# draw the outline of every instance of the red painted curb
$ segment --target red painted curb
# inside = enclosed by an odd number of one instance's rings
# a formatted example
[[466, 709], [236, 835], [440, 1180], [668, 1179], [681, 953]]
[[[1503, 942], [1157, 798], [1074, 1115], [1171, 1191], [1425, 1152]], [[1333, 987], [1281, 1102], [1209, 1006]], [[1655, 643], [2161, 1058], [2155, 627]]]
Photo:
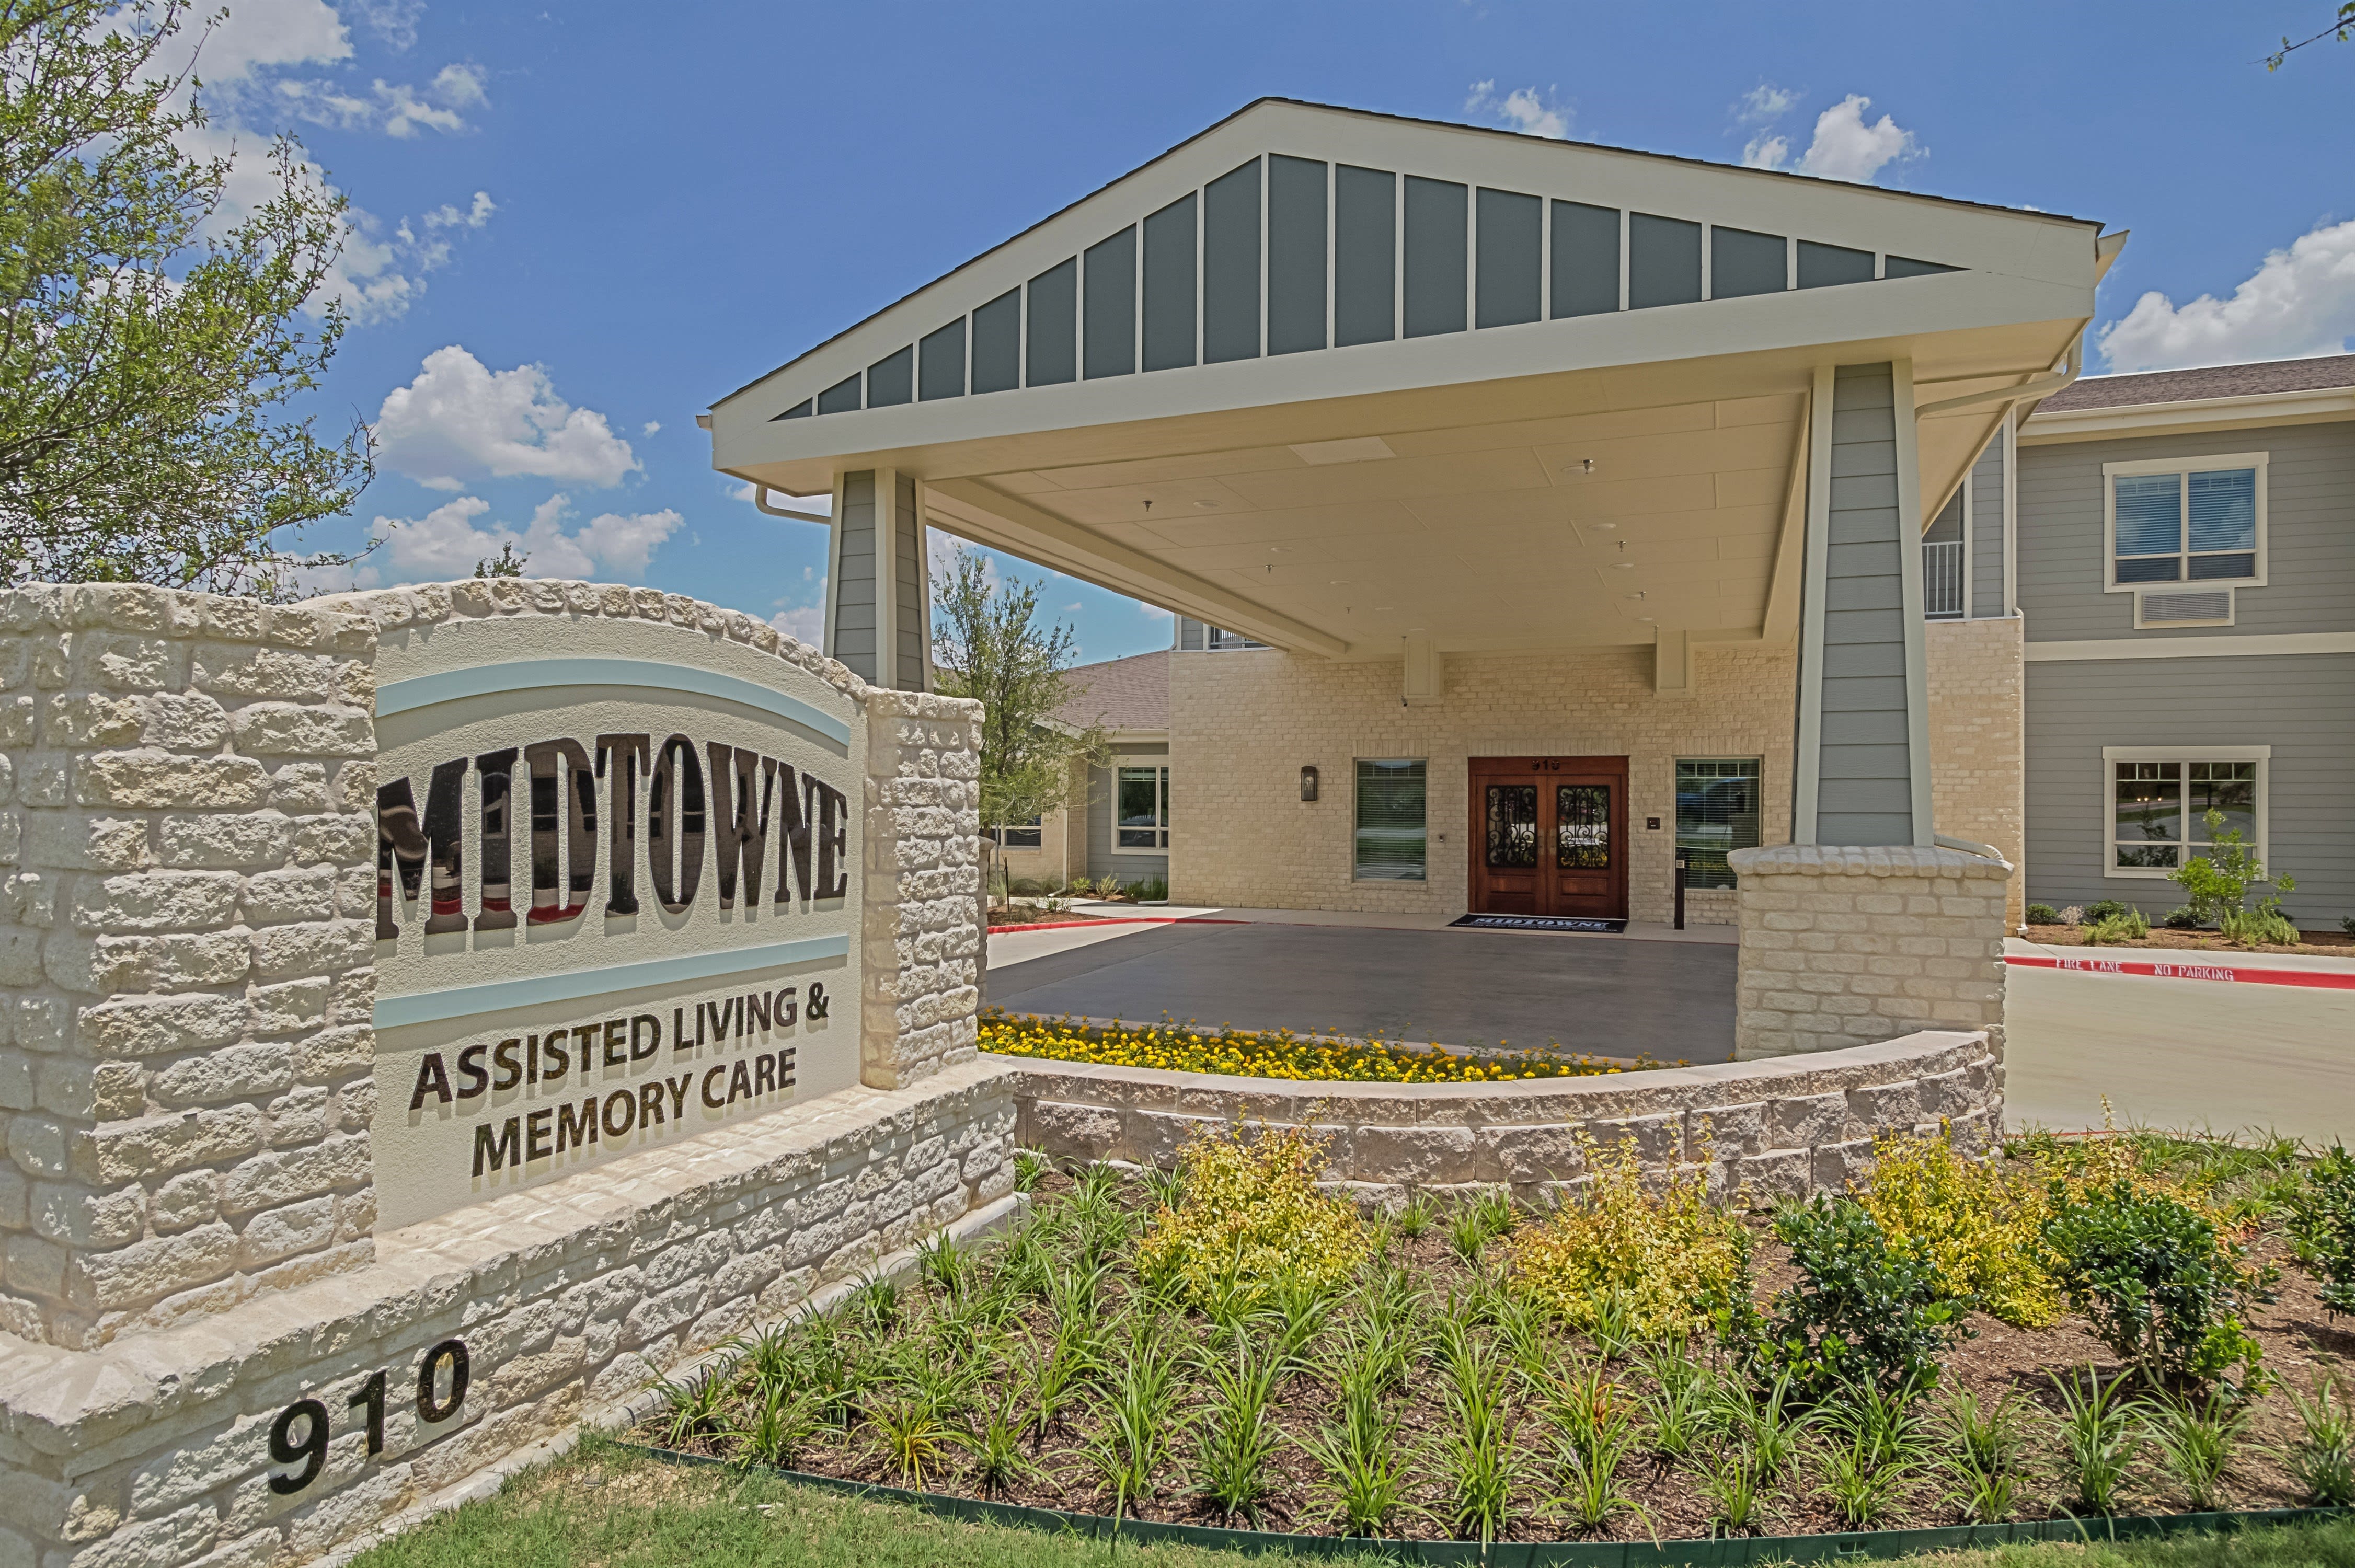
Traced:
[[2193, 962], [2063, 957], [2038, 955], [2007, 955], [2006, 962], [2013, 965], [2113, 975], [2355, 990], [2355, 973], [2272, 968], [2236, 967]]
[[1113, 917], [1074, 921], [1002, 925], [995, 925], [988, 928], [992, 934], [1009, 933], [1141, 923], [1240, 924], [1252, 923], [1239, 920], [1199, 917]]

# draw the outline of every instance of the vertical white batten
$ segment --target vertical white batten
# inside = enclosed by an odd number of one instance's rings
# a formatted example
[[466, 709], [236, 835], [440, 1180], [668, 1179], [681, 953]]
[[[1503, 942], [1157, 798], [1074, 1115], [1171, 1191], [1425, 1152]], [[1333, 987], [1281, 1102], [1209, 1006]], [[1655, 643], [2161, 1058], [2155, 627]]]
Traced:
[[1910, 357], [1891, 359], [1902, 603], [1902, 607], [1913, 842], [1918, 847], [1932, 848], [1934, 842], [1926, 673], [1926, 640], [1921, 537], [1926, 522], [1922, 514], [1913, 367]]
[[1808, 443], [1801, 602], [1800, 652], [1794, 783], [1792, 839], [1795, 844], [1815, 844], [1820, 782], [1823, 675], [1833, 421], [1836, 369], [1828, 364], [1815, 369], [1808, 417]]

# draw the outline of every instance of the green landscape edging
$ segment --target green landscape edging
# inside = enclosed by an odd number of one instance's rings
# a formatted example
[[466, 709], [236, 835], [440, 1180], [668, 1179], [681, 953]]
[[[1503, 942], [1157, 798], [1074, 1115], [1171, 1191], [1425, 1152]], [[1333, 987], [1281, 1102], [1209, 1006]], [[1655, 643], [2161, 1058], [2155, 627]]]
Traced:
[[2070, 1518], [1921, 1529], [1801, 1535], [1593, 1542], [1440, 1541], [1271, 1532], [1126, 1519], [954, 1497], [767, 1467], [735, 1467], [726, 1460], [624, 1441], [620, 1445], [667, 1464], [757, 1469], [791, 1482], [848, 1496], [909, 1504], [938, 1516], [966, 1521], [1021, 1526], [1090, 1538], [1180, 1542], [1252, 1553], [1277, 1552], [1322, 1556], [1376, 1554], [1430, 1568], [1721, 1568], [1860, 1557], [1885, 1559], [1934, 1551], [1984, 1548], [2016, 1542], [2127, 1540], [2180, 1534], [2214, 1533], [2355, 1517], [2355, 1509], [2330, 1507], [2074, 1520]]

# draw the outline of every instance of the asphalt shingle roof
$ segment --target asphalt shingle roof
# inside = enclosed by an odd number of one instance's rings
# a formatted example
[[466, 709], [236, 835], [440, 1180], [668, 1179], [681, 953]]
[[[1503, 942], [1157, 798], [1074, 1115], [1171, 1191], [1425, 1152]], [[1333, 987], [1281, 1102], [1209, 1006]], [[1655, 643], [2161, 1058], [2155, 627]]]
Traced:
[[1057, 709], [1056, 718], [1081, 730], [1096, 723], [1112, 731], [1164, 731], [1168, 727], [1168, 650], [1074, 667], [1065, 675], [1073, 695]]
[[2355, 387], [2355, 353], [2304, 358], [2083, 379], [2041, 403], [2039, 411], [2067, 411], [2167, 403], [2190, 400]]

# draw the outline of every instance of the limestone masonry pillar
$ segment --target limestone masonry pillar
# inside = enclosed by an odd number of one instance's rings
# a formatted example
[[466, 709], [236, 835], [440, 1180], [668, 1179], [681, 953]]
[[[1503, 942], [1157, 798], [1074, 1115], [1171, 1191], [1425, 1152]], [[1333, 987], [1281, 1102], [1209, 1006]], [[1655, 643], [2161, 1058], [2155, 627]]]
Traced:
[[1730, 858], [1740, 885], [1736, 1057], [1743, 1060], [1873, 1044], [1917, 1030], [1985, 1030], [1999, 1063], [2003, 1053], [2005, 901], [2009, 864], [1946, 848], [1787, 845], [1735, 851]]

